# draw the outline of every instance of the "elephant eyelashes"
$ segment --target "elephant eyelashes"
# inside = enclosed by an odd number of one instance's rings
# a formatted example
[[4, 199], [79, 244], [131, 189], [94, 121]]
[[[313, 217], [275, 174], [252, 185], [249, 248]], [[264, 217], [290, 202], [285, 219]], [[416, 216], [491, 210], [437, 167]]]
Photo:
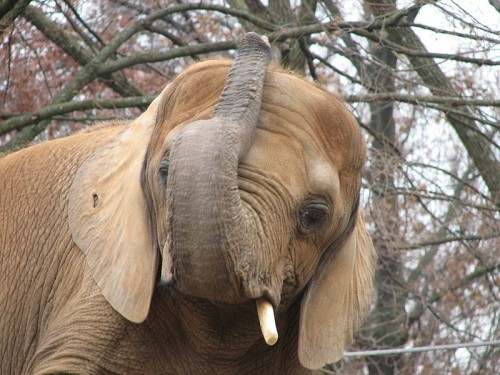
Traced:
[[304, 234], [308, 234], [312, 231], [321, 227], [325, 223], [327, 216], [328, 209], [325, 205], [321, 204], [310, 204], [303, 208], [300, 212], [300, 220], [299, 229], [300, 233]]
[[159, 173], [160, 179], [162, 183], [162, 184], [166, 186], [168, 177], [169, 166], [169, 162], [167, 159], [163, 159], [161, 163], [160, 162]]

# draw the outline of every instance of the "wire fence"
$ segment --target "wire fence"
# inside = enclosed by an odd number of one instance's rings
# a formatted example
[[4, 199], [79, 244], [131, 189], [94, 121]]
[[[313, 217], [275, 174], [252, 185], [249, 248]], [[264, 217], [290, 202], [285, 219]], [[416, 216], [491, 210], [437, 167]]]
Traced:
[[493, 341], [477, 342], [463, 343], [425, 346], [409, 348], [399, 348], [387, 349], [373, 350], [361, 351], [345, 352], [344, 355], [346, 357], [352, 357], [375, 356], [388, 355], [409, 353], [413, 353], [429, 351], [444, 350], [454, 350], [463, 348], [467, 348], [487, 346], [500, 346], [500, 340], [495, 340]]

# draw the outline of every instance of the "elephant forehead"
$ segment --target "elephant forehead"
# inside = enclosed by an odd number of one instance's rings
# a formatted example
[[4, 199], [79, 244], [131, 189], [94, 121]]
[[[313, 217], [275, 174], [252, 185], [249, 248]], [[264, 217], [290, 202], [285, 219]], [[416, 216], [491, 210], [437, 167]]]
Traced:
[[334, 195], [338, 188], [338, 175], [337, 170], [331, 159], [328, 158], [321, 146], [314, 138], [314, 134], [290, 130], [272, 131], [264, 127], [257, 128], [254, 142], [243, 162], [263, 172], [266, 176], [273, 177], [295, 197], [300, 197], [305, 194]]
[[309, 144], [324, 152], [340, 170], [348, 166], [352, 169], [359, 169], [363, 165], [365, 156], [364, 143], [357, 122], [338, 97], [304, 80], [292, 75], [276, 72], [275, 74], [269, 75], [262, 100], [261, 115], [259, 127], [268, 129], [273, 132], [287, 132], [292, 136], [300, 140], [305, 148]]

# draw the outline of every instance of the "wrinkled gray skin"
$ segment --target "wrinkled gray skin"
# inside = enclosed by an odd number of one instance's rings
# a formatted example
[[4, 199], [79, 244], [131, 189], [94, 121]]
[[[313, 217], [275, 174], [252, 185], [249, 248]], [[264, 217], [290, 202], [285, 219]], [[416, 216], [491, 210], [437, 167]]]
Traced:
[[[124, 153], [135, 146], [143, 151], [133, 155], [141, 169], [130, 190], [141, 190], [145, 203], [144, 213], [127, 211], [129, 204], [119, 204], [106, 220], [84, 215], [77, 216], [80, 185], [85, 186], [87, 164], [94, 168], [103, 181], [113, 157], [121, 152], [119, 139], [125, 139], [127, 125], [110, 126], [34, 146], [0, 159], [0, 374], [88, 373], [155, 374], [257, 374], [286, 374], [310, 372], [300, 365], [297, 353], [301, 305], [306, 285], [320, 273], [322, 265], [331, 261], [354, 229], [358, 198], [360, 169], [364, 160], [364, 146], [354, 121], [337, 102], [335, 124], [345, 122], [351, 124], [336, 134], [335, 157], [329, 156], [329, 143], [315, 137], [331, 137], [324, 131], [298, 124], [306, 118], [293, 112], [301, 110], [290, 101], [290, 111], [270, 93], [281, 85], [270, 79], [261, 110], [262, 83], [267, 63], [266, 45], [258, 38], [240, 55], [239, 67], [230, 74], [217, 108], [201, 108], [192, 113], [178, 104], [204, 90], [211, 96], [211, 80], [205, 80], [183, 97], [170, 89], [129, 129], [148, 128], [145, 124], [156, 124], [153, 131], [126, 145]], [[139, 249], [151, 247], [144, 268], [154, 268], [148, 275], [124, 261], [131, 270], [122, 288], [118, 276], [123, 271], [112, 265], [115, 254], [124, 254], [131, 239], [152, 239]], [[279, 342], [273, 347], [267, 346], [261, 336], [253, 299], [265, 296], [276, 308]], [[85, 192], [92, 210], [106, 205], [106, 194], [98, 190]], [[373, 254], [367, 253], [367, 267], [362, 269], [371, 290]], [[214, 72], [227, 71], [228, 63], [214, 63]], [[294, 84], [310, 91], [312, 86], [294, 77]], [[133, 234], [142, 224], [141, 215], [145, 216], [142, 234]], [[369, 291], [353, 292], [357, 300], [361, 294], [369, 297]], [[265, 124], [280, 122], [280, 131]], [[368, 308], [362, 305], [349, 319]], [[100, 258], [111, 251], [110, 261]], [[135, 303], [144, 296], [147, 303]], [[132, 258], [138, 265], [142, 258]], [[127, 224], [120, 224], [127, 215]]]
[[[260, 281], [255, 273], [262, 273], [266, 270], [254, 269], [251, 275], [243, 269], [251, 267], [242, 252], [257, 254], [264, 244], [256, 242], [258, 226], [245, 219], [237, 179], [237, 167], [239, 162], [247, 153], [252, 143], [260, 111], [260, 101], [262, 94], [262, 83], [269, 57], [267, 47], [258, 43], [247, 53], [258, 58], [250, 59], [240, 55], [239, 66], [243, 74], [230, 73], [225, 89], [211, 119], [195, 121], [174, 137], [170, 149], [169, 156], [170, 162], [167, 188], [169, 218], [174, 220], [177, 225], [169, 225], [170, 248], [176, 272], [183, 276], [176, 278], [179, 291], [197, 290], [199, 297], [231, 303], [245, 298], [257, 298], [268, 292], [266, 285]], [[189, 181], [189, 190], [183, 173], [186, 169], [194, 178]], [[207, 264], [213, 277], [205, 278], [198, 275], [207, 272]], [[225, 294], [220, 292], [220, 286], [232, 285]], [[228, 267], [227, 254], [231, 254], [228, 261], [235, 263]], [[193, 237], [191, 233], [204, 233]], [[277, 303], [278, 296], [272, 296]], [[206, 155], [212, 155], [208, 161]], [[215, 246], [216, 251], [210, 251]]]

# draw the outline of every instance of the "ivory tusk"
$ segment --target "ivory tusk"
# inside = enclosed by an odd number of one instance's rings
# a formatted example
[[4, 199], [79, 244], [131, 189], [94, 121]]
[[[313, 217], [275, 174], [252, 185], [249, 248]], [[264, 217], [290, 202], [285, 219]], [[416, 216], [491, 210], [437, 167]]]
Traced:
[[264, 339], [268, 345], [272, 346], [277, 342], [278, 338], [278, 334], [275, 321], [273, 307], [271, 303], [267, 299], [262, 297], [256, 300], [256, 304], [259, 321], [261, 329]]

